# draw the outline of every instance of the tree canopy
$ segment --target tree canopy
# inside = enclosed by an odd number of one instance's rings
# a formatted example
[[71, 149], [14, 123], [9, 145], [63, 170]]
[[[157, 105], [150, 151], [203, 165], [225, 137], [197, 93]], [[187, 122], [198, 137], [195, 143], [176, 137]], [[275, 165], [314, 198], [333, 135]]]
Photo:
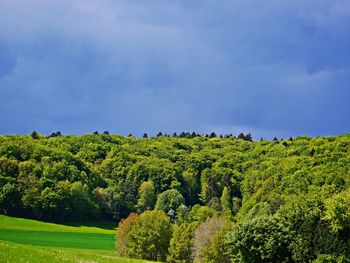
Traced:
[[[223, 228], [208, 236], [208, 240], [199, 257], [203, 262], [209, 262], [221, 255], [235, 262], [346, 262], [350, 253], [350, 134], [313, 138], [306, 136], [287, 139], [252, 141], [251, 135], [239, 134], [238, 139], [231, 135], [221, 136], [215, 133], [205, 136], [187, 132], [175, 133], [171, 136], [160, 132], [154, 137], [146, 135], [139, 139], [133, 136], [124, 137], [106, 132], [79, 136], [71, 135], [63, 136], [59, 131], [47, 136], [34, 132], [25, 136], [15, 135], [0, 136], [0, 213], [46, 220], [90, 220], [103, 219], [119, 221], [133, 213], [140, 213], [139, 217], [133, 216], [124, 230], [125, 255], [175, 262], [190, 262], [196, 258], [187, 248], [175, 243], [184, 242], [194, 250], [196, 246], [196, 228], [216, 217], [231, 223], [229, 230]], [[164, 233], [162, 244], [157, 252], [143, 251], [135, 233], [141, 237], [140, 229]], [[150, 222], [159, 218], [167, 228], [154, 229]], [[133, 253], [129, 251], [128, 243], [133, 245]], [[166, 215], [172, 209], [173, 214]], [[134, 237], [130, 243], [128, 237]], [[148, 240], [148, 233], [143, 239]]]

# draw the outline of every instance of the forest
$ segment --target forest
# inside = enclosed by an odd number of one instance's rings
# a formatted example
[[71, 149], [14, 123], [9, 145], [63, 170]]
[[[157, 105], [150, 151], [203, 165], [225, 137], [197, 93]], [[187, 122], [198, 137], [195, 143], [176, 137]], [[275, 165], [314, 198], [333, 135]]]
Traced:
[[0, 214], [56, 222], [67, 220], [112, 220], [119, 224], [117, 234], [118, 254], [121, 256], [178, 263], [197, 262], [315, 262], [350, 262], [350, 134], [314, 138], [307, 136], [283, 139], [253, 141], [251, 135], [202, 135], [186, 132], [170, 135], [160, 133], [153, 137], [143, 137], [112, 135], [107, 132], [82, 135], [62, 135], [59, 131], [47, 136], [34, 132], [28, 135], [0, 135]]

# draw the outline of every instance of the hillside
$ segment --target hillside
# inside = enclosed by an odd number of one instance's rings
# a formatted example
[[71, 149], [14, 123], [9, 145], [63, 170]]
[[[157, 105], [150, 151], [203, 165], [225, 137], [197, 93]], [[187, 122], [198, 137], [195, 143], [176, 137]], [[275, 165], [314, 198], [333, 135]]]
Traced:
[[220, 197], [224, 187], [228, 187], [230, 194], [242, 207], [234, 208], [240, 216], [246, 216], [255, 206], [264, 206], [274, 212], [282, 205], [289, 202], [295, 195], [316, 193], [322, 199], [347, 188], [349, 184], [350, 136], [309, 138], [305, 136], [286, 140], [252, 142], [234, 138], [209, 138], [205, 137], [183, 138], [162, 136], [149, 139], [102, 134], [80, 136], [61, 136], [47, 138], [43, 136], [34, 139], [30, 136], [0, 136], [0, 209], [2, 213], [48, 220], [110, 218], [118, 219], [127, 216], [129, 212], [137, 210], [138, 190], [143, 181], [153, 181], [156, 196], [169, 189], [176, 189], [184, 196], [187, 207], [196, 204], [208, 204]]
[[146, 262], [144, 261], [116, 257], [115, 246], [115, 224], [99, 222], [90, 222], [90, 225], [72, 224], [56, 224], [27, 219], [17, 218], [0, 215], [0, 262], [98, 262], [105, 263], [114, 262], [121, 263]]
[[[48, 137], [35, 133], [25, 136], [0, 136], [0, 211], [4, 214], [57, 222], [67, 220], [74, 222], [104, 220], [116, 221], [128, 217], [121, 225], [119, 255], [155, 260], [217, 262], [347, 262], [350, 249], [350, 135], [312, 138], [307, 136], [269, 141], [264, 140], [253, 142], [249, 135], [236, 137], [230, 136], [202, 136], [192, 133], [170, 136], [160, 134], [156, 137], [138, 139], [132, 136], [127, 137], [105, 134], [92, 134], [80, 136], [62, 136], [56, 133]], [[163, 244], [151, 244], [164, 237]], [[149, 244], [150, 251], [146, 250], [145, 239]], [[152, 224], [162, 219], [162, 225]], [[209, 236], [200, 236], [210, 230]], [[156, 232], [159, 237], [151, 241]], [[188, 244], [179, 248], [178, 243]], [[135, 216], [130, 212], [137, 212], [140, 216]], [[147, 212], [154, 209], [159, 211]]]

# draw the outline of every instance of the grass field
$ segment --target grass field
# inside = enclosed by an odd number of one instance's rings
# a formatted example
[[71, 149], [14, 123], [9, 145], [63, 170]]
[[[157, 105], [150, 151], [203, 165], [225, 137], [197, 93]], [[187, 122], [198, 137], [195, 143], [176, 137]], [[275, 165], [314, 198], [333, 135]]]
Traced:
[[0, 241], [0, 262], [5, 263], [49, 263], [69, 262], [90, 263], [145, 263], [149, 261], [133, 259], [122, 258], [116, 257], [114, 251], [98, 250], [77, 249], [59, 248], [52, 248], [28, 245], [18, 244], [13, 243], [4, 241]]
[[50, 247], [76, 248], [89, 249], [111, 250], [115, 250], [115, 242], [114, 235], [106, 234], [85, 233], [63, 232], [42, 231], [38, 231], [16, 230], [0, 229], [0, 239], [2, 240], [9, 241], [22, 244], [27, 244]]
[[33, 231], [31, 230], [39, 231], [62, 232], [69, 232], [92, 233], [110, 234], [114, 235], [116, 230], [116, 223], [110, 222], [93, 222], [85, 223], [87, 222], [78, 223], [76, 222], [72, 223], [68, 222], [60, 223], [50, 223], [34, 220], [18, 218], [0, 215], [0, 229], [22, 230], [26, 230]]
[[19, 218], [16, 218], [0, 215], [0, 262], [77, 262], [95, 262], [108, 263], [112, 262], [121, 263], [138, 263], [147, 261], [120, 258], [116, 257], [115, 242], [116, 224], [107, 222], [73, 223], [57, 224]]
[[74, 248], [88, 249], [109, 250], [115, 250], [115, 224], [105, 222], [101, 223], [101, 222], [88, 226], [80, 224], [76, 224], [75, 226], [49, 223], [19, 218], [16, 218], [0, 215], [0, 240], [9, 241], [22, 244], [28, 244], [49, 247]]

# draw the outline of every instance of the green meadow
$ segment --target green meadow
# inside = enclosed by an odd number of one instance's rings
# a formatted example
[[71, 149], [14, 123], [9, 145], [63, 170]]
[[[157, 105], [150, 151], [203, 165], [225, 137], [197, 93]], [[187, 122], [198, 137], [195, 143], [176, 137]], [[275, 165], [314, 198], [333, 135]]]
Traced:
[[88, 223], [68, 223], [62, 224], [48, 223], [35, 220], [16, 218], [0, 215], [0, 262], [97, 262], [106, 262], [129, 263], [146, 262], [141, 260], [127, 259], [116, 257], [115, 240], [115, 224], [106, 222]]
[[108, 234], [115, 235], [116, 228], [116, 224], [111, 222], [77, 222], [49, 223], [36, 220], [25, 219], [6, 216], [4, 215], [0, 215], [0, 229], [20, 230], [35, 231], [60, 232], [70, 232], [87, 233], [91, 233]]

